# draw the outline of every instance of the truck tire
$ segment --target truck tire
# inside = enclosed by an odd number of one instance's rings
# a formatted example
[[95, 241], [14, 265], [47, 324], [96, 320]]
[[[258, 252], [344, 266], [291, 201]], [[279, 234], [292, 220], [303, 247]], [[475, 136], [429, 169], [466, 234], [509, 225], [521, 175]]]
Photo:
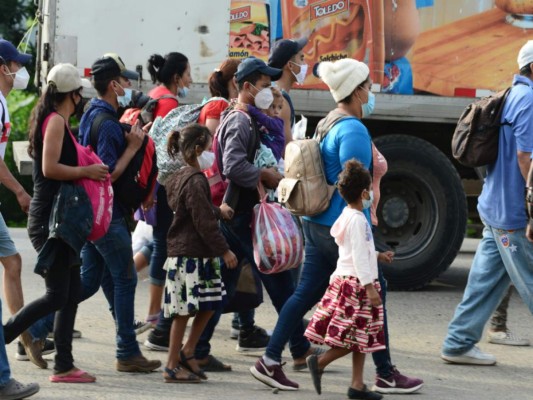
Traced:
[[379, 223], [375, 233], [376, 248], [380, 250], [391, 249], [395, 251], [394, 262], [390, 265], [381, 264], [390, 289], [395, 290], [409, 290], [420, 289], [432, 281], [448, 268], [455, 258], [460, 249], [466, 231], [467, 213], [467, 203], [460, 177], [450, 160], [438, 149], [427, 141], [407, 135], [392, 135], [378, 137], [374, 143], [388, 161], [388, 171], [381, 181], [381, 196], [377, 211]]

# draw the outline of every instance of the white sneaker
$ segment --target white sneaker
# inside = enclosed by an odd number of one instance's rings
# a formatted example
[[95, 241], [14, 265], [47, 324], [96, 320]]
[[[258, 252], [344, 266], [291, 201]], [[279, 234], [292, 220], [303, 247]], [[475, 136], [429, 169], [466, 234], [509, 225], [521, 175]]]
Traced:
[[458, 364], [481, 365], [492, 365], [496, 364], [496, 359], [493, 355], [486, 353], [482, 352], [476, 345], [473, 348], [466, 352], [460, 355], [455, 355], [451, 356], [449, 355], [441, 354], [441, 358], [446, 361], [450, 363]]
[[230, 339], [235, 340], [237, 340], [239, 337], [240, 330], [232, 327], [230, 331]]
[[508, 330], [504, 332], [502, 331], [495, 332], [493, 331], [488, 331], [488, 342], [494, 344], [506, 345], [513, 346], [529, 346], [531, 342], [527, 339], [516, 336]]

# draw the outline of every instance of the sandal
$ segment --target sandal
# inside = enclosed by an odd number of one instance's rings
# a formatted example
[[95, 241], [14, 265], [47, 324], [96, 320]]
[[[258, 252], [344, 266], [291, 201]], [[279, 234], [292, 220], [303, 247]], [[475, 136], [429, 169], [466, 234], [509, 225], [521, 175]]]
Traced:
[[[201, 379], [193, 373], [189, 373], [185, 371], [179, 367], [177, 367], [171, 370], [171, 369], [165, 367], [164, 370], [165, 373], [163, 375], [165, 383], [200, 383]], [[177, 375], [181, 373], [182, 377]]]
[[205, 372], [230, 372], [233, 370], [232, 369], [231, 365], [224, 364], [223, 362], [219, 360], [215, 357], [211, 355], [207, 355], [207, 362], [203, 365], [199, 363], [198, 364], [202, 369]]
[[50, 382], [57, 383], [92, 383], [96, 381], [96, 377], [90, 374], [83, 370], [79, 369], [73, 369], [65, 374], [56, 374], [49, 377]]
[[191, 357], [186, 357], [182, 350], [181, 352], [180, 350], [180, 362], [179, 360], [180, 365], [197, 376], [203, 380], [207, 380], [208, 378], [207, 376], [202, 369], [194, 370], [190, 364], [187, 361], [195, 359], [194, 355], [190, 356]]
[[[293, 371], [301, 371], [305, 370], [308, 366], [306, 362], [307, 361], [305, 361], [298, 363], [294, 362], [292, 367]], [[326, 352], [326, 350], [320, 347], [311, 347], [310, 349], [311, 351], [309, 355], [314, 355], [318, 356]]]

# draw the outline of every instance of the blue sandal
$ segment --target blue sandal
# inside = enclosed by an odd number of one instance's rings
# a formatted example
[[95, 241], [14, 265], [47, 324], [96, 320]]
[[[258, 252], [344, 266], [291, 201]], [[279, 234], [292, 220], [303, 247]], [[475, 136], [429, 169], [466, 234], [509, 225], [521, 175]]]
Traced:
[[185, 372], [179, 367], [177, 367], [171, 370], [171, 369], [164, 367], [164, 379], [166, 383], [200, 383], [201, 379], [193, 373], [188, 373], [186, 376], [180, 377], [177, 375], [181, 372]]

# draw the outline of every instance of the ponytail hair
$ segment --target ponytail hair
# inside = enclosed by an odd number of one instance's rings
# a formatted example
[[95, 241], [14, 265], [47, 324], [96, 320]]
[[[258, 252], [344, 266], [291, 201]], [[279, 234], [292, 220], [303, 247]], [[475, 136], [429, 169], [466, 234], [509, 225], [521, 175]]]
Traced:
[[196, 159], [196, 146], [199, 146], [203, 149], [205, 149], [210, 140], [211, 135], [209, 129], [203, 125], [196, 123], [192, 123], [179, 130], [174, 131], [169, 135], [167, 143], [167, 151], [170, 157], [174, 159], [180, 155], [187, 164]]
[[171, 52], [164, 57], [158, 54], [151, 55], [147, 63], [147, 68], [150, 74], [153, 83], [163, 83], [166, 87], [170, 85], [175, 74], [181, 77], [187, 69], [189, 62], [186, 56], [177, 52]]
[[227, 59], [209, 76], [208, 83], [209, 89], [211, 96], [215, 96], [222, 97], [228, 100], [230, 95], [228, 89], [228, 84], [233, 78], [241, 61], [237, 59]]

